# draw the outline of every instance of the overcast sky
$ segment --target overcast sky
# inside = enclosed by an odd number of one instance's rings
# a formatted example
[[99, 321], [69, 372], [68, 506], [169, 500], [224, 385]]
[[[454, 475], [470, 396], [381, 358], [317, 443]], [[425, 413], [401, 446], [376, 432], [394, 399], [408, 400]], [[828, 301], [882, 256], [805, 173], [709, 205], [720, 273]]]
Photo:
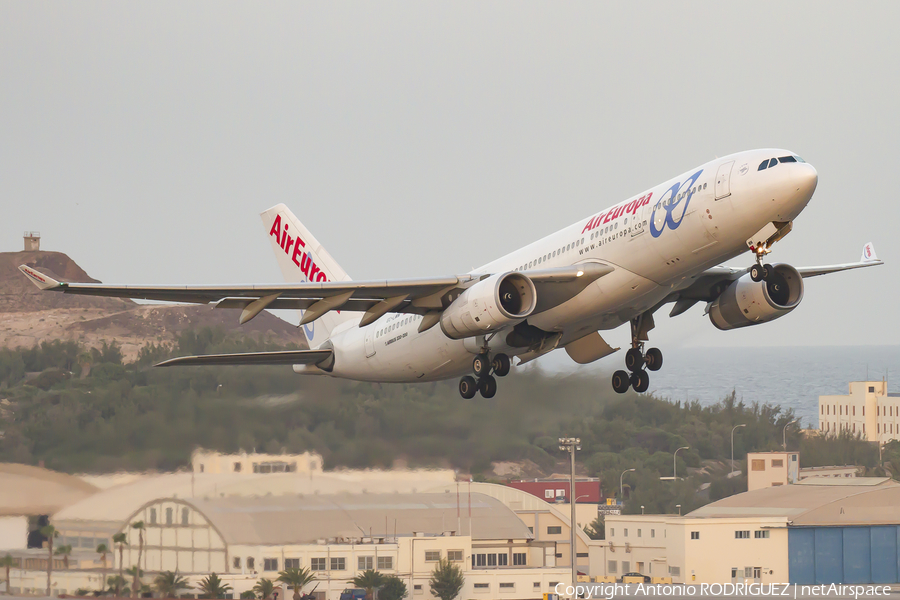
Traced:
[[[687, 346], [897, 344], [900, 329], [897, 173], [900, 156], [899, 3], [451, 2], [232, 3], [218, 2], [91, 3], [3, 2], [0, 8], [0, 251], [20, 251], [22, 230], [40, 230], [43, 249], [65, 251], [94, 277], [109, 283], [273, 283], [282, 280], [257, 213], [277, 203], [286, 202], [355, 279], [394, 278], [462, 273], [714, 157], [757, 147], [788, 147], [816, 166], [819, 189], [787, 238], [777, 244], [772, 260], [801, 266], [856, 261], [865, 242], [872, 241], [887, 266], [809, 280], [801, 307], [775, 323], [729, 332], [718, 332], [697, 307], [673, 320], [661, 314], [651, 340], [664, 348]], [[609, 340], [624, 345], [629, 334], [621, 327]], [[751, 265], [749, 254], [729, 264]]]

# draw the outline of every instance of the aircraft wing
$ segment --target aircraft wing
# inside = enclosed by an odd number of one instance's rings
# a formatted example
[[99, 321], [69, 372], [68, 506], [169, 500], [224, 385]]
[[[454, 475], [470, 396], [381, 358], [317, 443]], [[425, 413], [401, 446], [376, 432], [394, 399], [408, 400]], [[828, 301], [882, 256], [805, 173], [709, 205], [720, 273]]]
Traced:
[[[710, 302], [716, 299], [731, 282], [739, 278], [748, 272], [750, 268], [739, 268], [723, 266], [718, 266], [707, 270], [700, 274], [690, 286], [671, 295], [665, 299], [663, 303], [675, 301], [675, 305], [670, 313], [670, 317], [675, 316], [684, 312], [699, 301]], [[884, 264], [876, 255], [873, 244], [869, 242], [864, 246], [861, 258], [859, 262], [813, 267], [802, 267], [797, 269], [803, 279], [847, 270], [876, 266]]]
[[[159, 301], [206, 304], [213, 304], [217, 308], [241, 308], [240, 324], [246, 323], [265, 309], [299, 309], [305, 311], [300, 324], [311, 322], [331, 310], [343, 310], [365, 312], [360, 325], [365, 326], [389, 312], [425, 314], [443, 311], [461, 290], [489, 275], [467, 275], [436, 278], [387, 280], [289, 283], [269, 285], [218, 286], [142, 286], [75, 283], [63, 282], [30, 266], [24, 265], [18, 267], [39, 289], [69, 294], [118, 297]], [[577, 295], [590, 283], [613, 270], [611, 266], [592, 263], [532, 271], [527, 274], [534, 283], [541, 300], [538, 309], [546, 310]]]
[[156, 364], [157, 367], [177, 366], [212, 365], [280, 365], [317, 364], [327, 360], [333, 355], [333, 349], [324, 349], [320, 350], [298, 350], [208, 355], [187, 356], [170, 359]]

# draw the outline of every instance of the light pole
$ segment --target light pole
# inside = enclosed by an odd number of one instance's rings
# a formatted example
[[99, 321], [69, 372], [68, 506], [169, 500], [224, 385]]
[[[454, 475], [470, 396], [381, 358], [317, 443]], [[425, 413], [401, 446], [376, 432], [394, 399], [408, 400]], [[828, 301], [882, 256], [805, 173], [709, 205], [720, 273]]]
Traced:
[[681, 516], [681, 509], [682, 505], [681, 504], [677, 504], [676, 506], [678, 510], [678, 515]]
[[747, 425], [745, 424], [740, 424], [733, 427], [731, 434], [731, 470], [730, 477], [733, 477], [734, 470], [733, 466], [734, 460], [734, 433], [737, 428], [744, 427]]
[[786, 424], [783, 429], [783, 450], [786, 451], [786, 429], [789, 425], [797, 423], [800, 421], [800, 417]]
[[677, 452], [681, 450], [686, 450], [690, 447], [686, 446], [684, 447], [678, 448], [675, 452], [673, 456], [673, 483], [677, 478]]
[[624, 503], [623, 480], [624, 474], [636, 471], [636, 468], [632, 468], [624, 471], [623, 472], [620, 477], [620, 494], [621, 502]]
[[575, 501], [576, 497], [575, 492], [575, 454], [576, 450], [581, 450], [580, 442], [580, 438], [559, 438], [559, 450], [566, 451], [570, 454], [570, 497], [572, 500], [570, 504], [571, 511], [570, 520], [570, 554], [572, 586], [575, 586], [577, 578], [577, 568], [576, 561], [577, 557], [576, 546], [576, 505]]
[[644, 505], [641, 505], [642, 515], [644, 514], [644, 509], [645, 509]]

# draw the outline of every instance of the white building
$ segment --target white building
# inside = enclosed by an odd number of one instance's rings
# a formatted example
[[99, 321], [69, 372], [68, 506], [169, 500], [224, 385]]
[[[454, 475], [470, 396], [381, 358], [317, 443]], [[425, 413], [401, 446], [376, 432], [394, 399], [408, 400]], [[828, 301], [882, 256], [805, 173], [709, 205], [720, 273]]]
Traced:
[[850, 382], [849, 387], [849, 394], [845, 396], [833, 395], [819, 397], [820, 419], [819, 429], [827, 435], [836, 435], [845, 430], [854, 435], [859, 434], [869, 441], [884, 443], [896, 439], [900, 439], [900, 394], [888, 393], [886, 381], [866, 381], [864, 382]]
[[900, 485], [886, 478], [809, 478], [792, 485], [770, 486], [724, 498], [685, 515], [636, 515], [606, 516], [606, 544], [591, 549], [593, 563], [596, 558], [604, 570], [596, 574], [621, 577], [624, 572], [637, 572], [654, 577], [670, 575], [675, 583], [894, 583], [900, 582], [897, 566], [897, 540], [900, 533]]
[[324, 462], [320, 454], [311, 452], [277, 455], [252, 452], [242, 452], [235, 454], [227, 454], [199, 449], [193, 452], [191, 459], [193, 473], [232, 473], [255, 474], [278, 473], [322, 473]]
[[795, 452], [753, 452], [747, 453], [748, 475], [748, 491], [767, 487], [793, 484], [800, 480], [799, 455]]
[[[427, 582], [433, 569], [441, 557], [459, 563], [465, 574], [464, 598], [537, 598], [568, 578], [569, 568], [556, 566], [555, 545], [551, 542], [538, 542], [518, 516], [497, 499], [476, 492], [462, 503], [455, 493], [378, 494], [298, 495], [196, 499], [159, 498], [148, 502], [128, 517], [120, 528], [128, 537], [122, 556], [126, 568], [139, 562], [149, 582], [157, 572], [169, 570], [185, 575], [194, 584], [212, 571], [233, 587], [235, 597], [264, 577], [274, 580], [281, 569], [307, 566], [317, 575], [316, 597], [322, 600], [336, 600], [355, 575], [368, 568], [399, 576], [407, 585], [411, 599], [431, 597]], [[118, 566], [118, 550], [112, 553], [107, 571], [83, 551], [73, 558], [71, 568], [54, 573], [53, 590], [69, 594], [80, 588], [98, 590], [104, 574], [113, 573]], [[13, 570], [12, 590], [18, 593], [38, 592], [46, 587], [45, 559], [34, 553], [14, 554], [26, 568]], [[129, 525], [139, 521], [144, 522], [143, 547], [139, 540], [140, 532]], [[472, 535], [456, 535], [456, 529], [465, 521]]]

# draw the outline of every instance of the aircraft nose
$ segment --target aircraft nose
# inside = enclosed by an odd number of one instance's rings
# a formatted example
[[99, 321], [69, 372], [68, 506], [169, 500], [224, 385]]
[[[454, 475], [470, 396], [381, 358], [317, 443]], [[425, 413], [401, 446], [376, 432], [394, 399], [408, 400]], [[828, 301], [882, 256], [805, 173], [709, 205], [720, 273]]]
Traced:
[[797, 164], [793, 178], [799, 194], [808, 200], [812, 195], [816, 188], [818, 180], [818, 175], [816, 169], [809, 163]]

